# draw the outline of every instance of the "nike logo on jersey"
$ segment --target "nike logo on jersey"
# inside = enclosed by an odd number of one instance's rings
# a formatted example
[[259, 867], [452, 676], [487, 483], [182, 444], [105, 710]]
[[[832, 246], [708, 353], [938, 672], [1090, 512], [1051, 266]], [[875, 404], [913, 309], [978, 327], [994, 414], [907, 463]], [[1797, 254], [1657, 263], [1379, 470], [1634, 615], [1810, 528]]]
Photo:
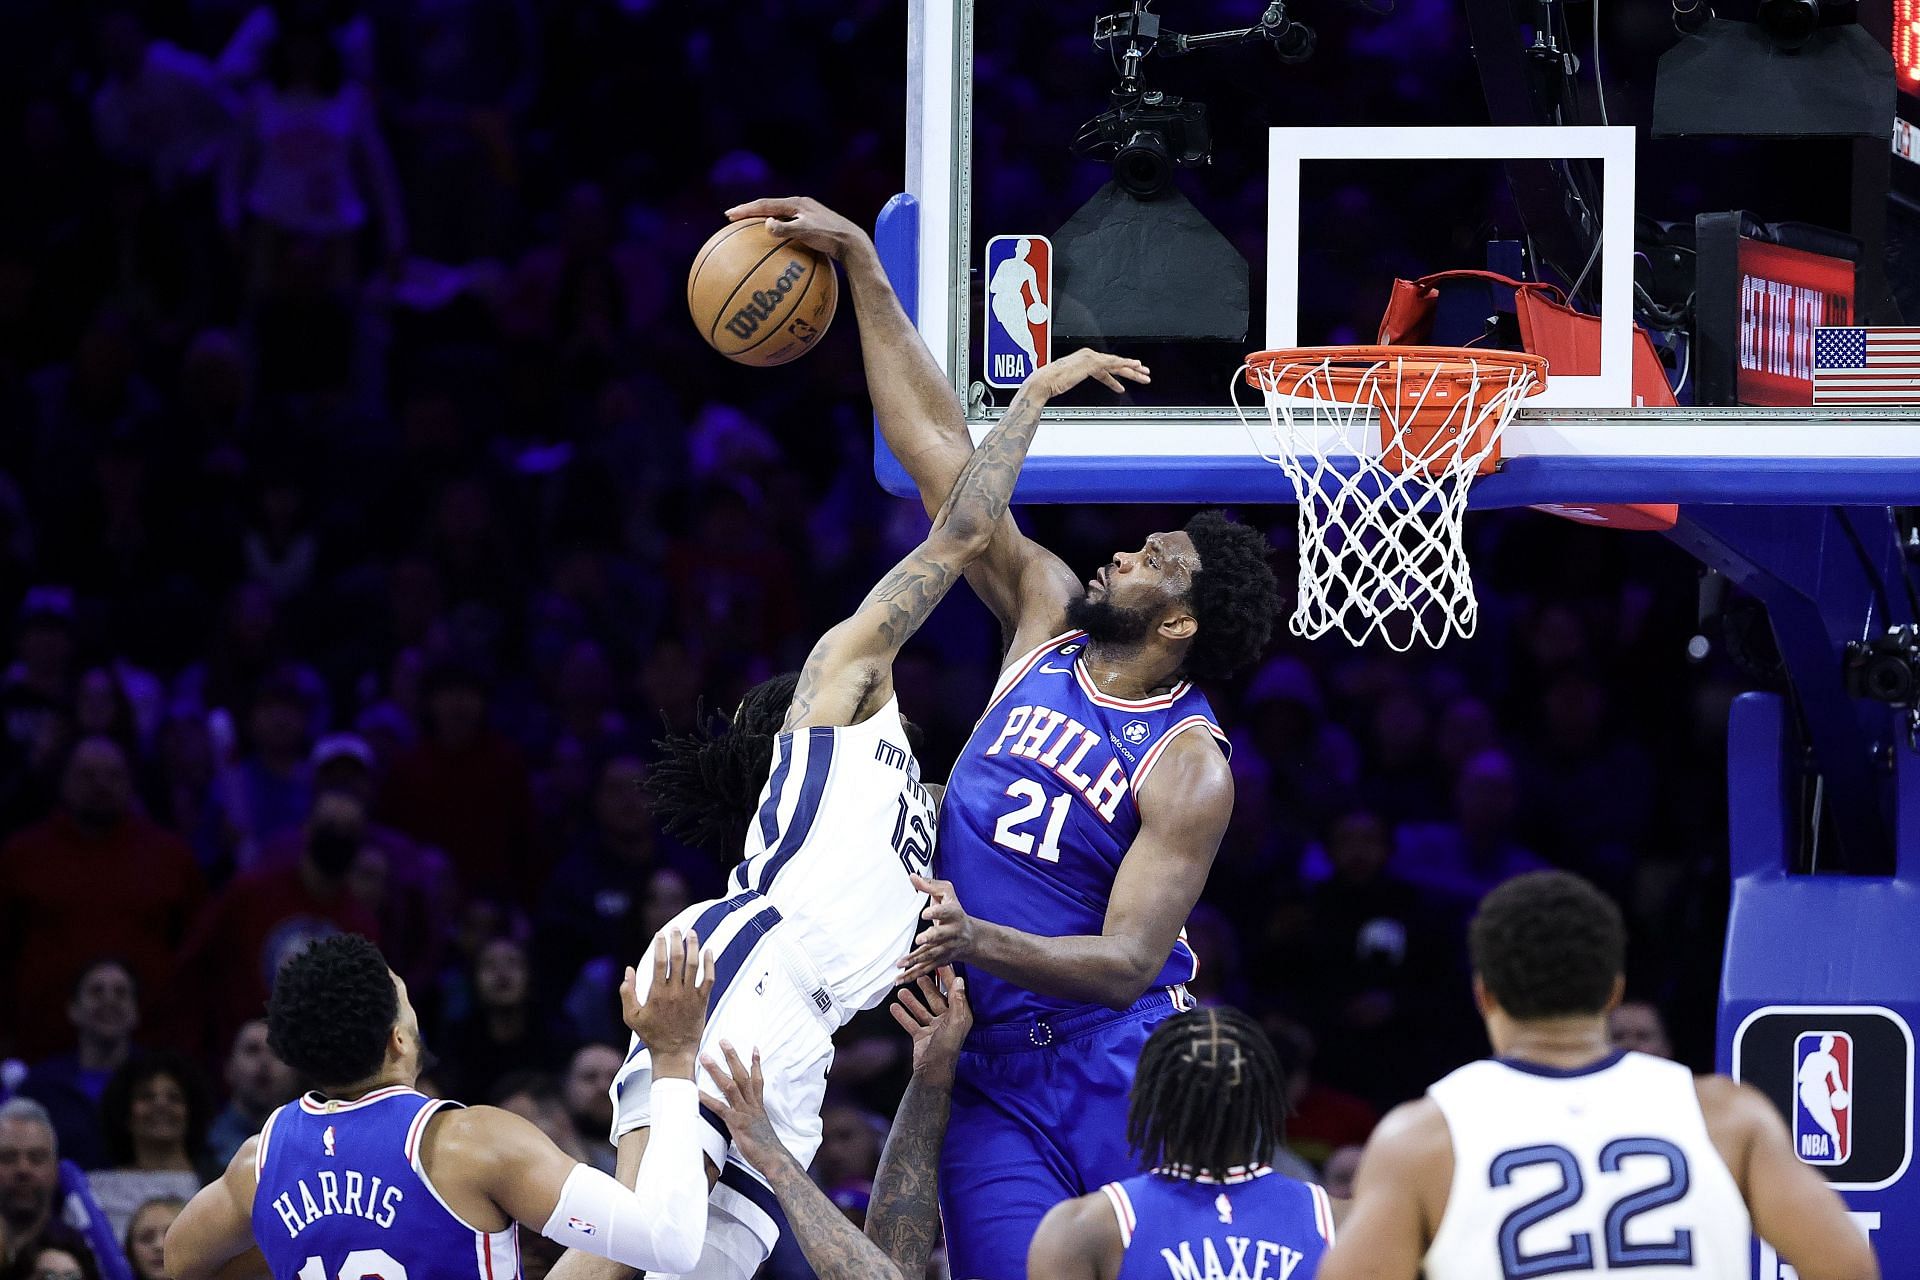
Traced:
[[1064, 713], [1051, 708], [1022, 705], [1009, 709], [1001, 731], [985, 753], [986, 757], [1003, 753], [1040, 763], [1078, 794], [1106, 821], [1111, 822], [1131, 783], [1119, 760], [1109, 755], [1099, 775], [1081, 771], [1091, 751], [1102, 742], [1102, 736]]
[[1072, 666], [1062, 667], [1057, 667], [1049, 663], [1040, 666], [1040, 671], [1044, 673], [1059, 674], [1071, 674], [1072, 670]]

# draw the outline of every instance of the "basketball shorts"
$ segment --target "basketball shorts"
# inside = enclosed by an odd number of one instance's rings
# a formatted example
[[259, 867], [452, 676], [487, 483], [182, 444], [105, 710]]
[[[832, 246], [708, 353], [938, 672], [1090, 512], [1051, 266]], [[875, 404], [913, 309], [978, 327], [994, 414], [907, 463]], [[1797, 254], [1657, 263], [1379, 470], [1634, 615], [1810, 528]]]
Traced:
[[[700, 1053], [724, 1064], [720, 1041], [729, 1042], [745, 1063], [756, 1049], [761, 1057], [766, 1111], [783, 1145], [803, 1167], [809, 1165], [821, 1141], [820, 1111], [832, 1058], [833, 1004], [806, 955], [782, 936], [781, 914], [759, 893], [747, 891], [728, 899], [694, 904], [663, 929], [693, 929], [715, 957], [714, 980]], [[706, 1251], [692, 1276], [701, 1280], [750, 1277], [772, 1250], [782, 1222], [775, 1198], [759, 1174], [739, 1157], [719, 1116], [702, 1106], [702, 1143], [707, 1158], [722, 1174], [712, 1193]], [[651, 1053], [636, 1035], [610, 1091], [615, 1105], [611, 1141], [650, 1124]], [[642, 997], [651, 983], [651, 947], [646, 962], [635, 966]], [[696, 1084], [709, 1095], [720, 1093], [704, 1066], [696, 1068]]]
[[1054, 1018], [975, 1027], [959, 1059], [950, 1121], [939, 1169], [939, 1193], [952, 1276], [972, 1280], [1024, 1280], [1028, 1247], [1043, 1215], [1054, 1205], [1141, 1172], [1127, 1143], [1127, 1107], [1139, 1054], [1154, 1027], [1189, 1000], [1181, 988], [1155, 990], [1122, 1012], [1095, 1005]]

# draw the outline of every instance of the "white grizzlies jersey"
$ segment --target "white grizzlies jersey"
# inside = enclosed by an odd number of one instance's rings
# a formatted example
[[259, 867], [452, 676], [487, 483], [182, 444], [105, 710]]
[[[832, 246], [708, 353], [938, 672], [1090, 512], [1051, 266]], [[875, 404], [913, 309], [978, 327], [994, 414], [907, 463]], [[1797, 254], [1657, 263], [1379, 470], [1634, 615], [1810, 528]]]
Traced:
[[1737, 1184], [1710, 1140], [1691, 1073], [1685, 1066], [1638, 1053], [1621, 1052], [1579, 1070], [1561, 1070], [1508, 1060], [1482, 1060], [1458, 1069], [1428, 1089], [1447, 1121], [1453, 1148], [1453, 1179], [1443, 1218], [1424, 1262], [1425, 1280], [1509, 1280], [1548, 1275], [1616, 1274], [1642, 1280], [1749, 1280], [1751, 1221]]
[[908, 873], [930, 875], [936, 818], [934, 801], [919, 780], [919, 767], [910, 749], [896, 699], [856, 726], [804, 728], [777, 736], [770, 770], [733, 881], [736, 890], [758, 890], [780, 910], [788, 939], [807, 954], [837, 1005], [833, 1012], [842, 1023], [858, 1011], [876, 1006], [893, 988], [897, 962], [911, 950], [926, 899], [912, 887]]

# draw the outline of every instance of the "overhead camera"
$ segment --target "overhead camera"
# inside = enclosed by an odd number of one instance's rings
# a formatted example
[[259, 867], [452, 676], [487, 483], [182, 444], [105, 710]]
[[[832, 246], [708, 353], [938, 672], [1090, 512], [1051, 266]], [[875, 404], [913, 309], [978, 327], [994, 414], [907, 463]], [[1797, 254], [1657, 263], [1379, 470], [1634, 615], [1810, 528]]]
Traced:
[[[1318, 40], [1312, 28], [1289, 17], [1285, 0], [1273, 0], [1265, 6], [1257, 22], [1247, 27], [1200, 34], [1185, 34], [1164, 30], [1150, 0], [1133, 0], [1129, 12], [1096, 18], [1093, 43], [1111, 53], [1121, 73], [1121, 83], [1109, 94], [1114, 106], [1083, 124], [1072, 148], [1076, 155], [1111, 162], [1116, 183], [1138, 200], [1152, 200], [1170, 191], [1177, 168], [1204, 166], [1211, 160], [1212, 135], [1206, 105], [1143, 87], [1141, 65], [1154, 53], [1170, 58], [1220, 46], [1265, 42], [1283, 62], [1302, 62], [1313, 54]], [[1369, 0], [1368, 8], [1383, 1]]]
[[1853, 641], [1846, 646], [1844, 672], [1847, 691], [1850, 696], [1896, 705], [1913, 707], [1920, 703], [1920, 626], [1907, 625], [1890, 628], [1885, 634], [1868, 641]]

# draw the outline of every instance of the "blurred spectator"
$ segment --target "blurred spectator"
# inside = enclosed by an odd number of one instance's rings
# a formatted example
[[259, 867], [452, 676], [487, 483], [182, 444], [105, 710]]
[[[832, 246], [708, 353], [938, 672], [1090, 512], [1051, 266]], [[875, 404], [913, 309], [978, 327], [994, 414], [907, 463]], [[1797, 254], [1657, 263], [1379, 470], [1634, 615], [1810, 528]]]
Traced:
[[1338, 1200], [1352, 1199], [1353, 1182], [1364, 1148], [1360, 1145], [1346, 1145], [1334, 1149], [1326, 1158], [1322, 1171], [1322, 1184], [1330, 1196]]
[[502, 1078], [516, 1071], [556, 1072], [564, 1068], [572, 1048], [570, 1038], [546, 1021], [533, 997], [529, 957], [525, 945], [512, 937], [495, 937], [480, 946], [471, 971], [473, 1006], [467, 1015], [453, 1023], [443, 1037], [450, 1092], [457, 1097], [488, 1097]]
[[44, 1243], [22, 1251], [16, 1259], [12, 1273], [22, 1280], [99, 1280], [98, 1269], [90, 1252], [77, 1246]]
[[89, 1255], [84, 1240], [58, 1216], [61, 1183], [60, 1156], [55, 1130], [43, 1107], [29, 1099], [16, 1098], [0, 1105], [0, 1218], [4, 1218], [16, 1261], [44, 1243]]
[[1607, 723], [1607, 691], [1589, 674], [1573, 673], [1561, 676], [1544, 690], [1538, 743], [1526, 758], [1525, 806], [1531, 831], [1558, 860], [1623, 898], [1629, 889], [1634, 860], [1652, 827], [1655, 781], [1653, 760], [1642, 746], [1614, 735]]
[[133, 1216], [125, 1238], [124, 1252], [136, 1280], [170, 1280], [164, 1257], [164, 1242], [168, 1230], [186, 1202], [176, 1197], [157, 1197], [142, 1204]]
[[616, 1150], [609, 1139], [612, 1131], [613, 1110], [610, 1089], [623, 1061], [621, 1051], [607, 1044], [587, 1043], [577, 1050], [567, 1068], [564, 1080], [564, 1103], [579, 1141], [585, 1149], [588, 1162], [605, 1172], [613, 1172]]
[[[371, 870], [376, 859], [385, 866], [385, 888], [376, 901], [365, 904], [379, 917], [383, 951], [392, 967], [411, 983], [428, 981], [442, 959], [441, 948], [448, 931], [451, 868], [440, 851], [420, 846], [390, 826], [367, 820], [362, 833], [362, 868]], [[349, 797], [369, 812], [378, 793], [378, 758], [369, 742], [354, 733], [327, 734], [315, 745], [309, 758], [312, 786], [319, 797], [335, 792]], [[260, 854], [263, 865], [280, 865], [298, 861], [308, 838], [304, 821], [276, 834]]]
[[76, 1033], [76, 1050], [36, 1064], [20, 1091], [39, 1102], [49, 1110], [65, 1156], [87, 1169], [102, 1165], [105, 1153], [100, 1130], [99, 1107], [110, 1077], [130, 1060], [133, 1035], [140, 1021], [136, 986], [132, 974], [116, 959], [102, 959], [88, 966], [75, 984], [67, 1015]]
[[1624, 1001], [1610, 1013], [1608, 1021], [1609, 1038], [1615, 1048], [1635, 1051], [1662, 1058], [1673, 1058], [1672, 1047], [1664, 1020], [1657, 1006], [1648, 1001], [1628, 999]]
[[42, 587], [28, 591], [15, 636], [12, 659], [0, 681], [0, 725], [5, 731], [0, 747], [0, 774], [5, 816], [14, 824], [42, 816], [53, 794], [65, 729], [64, 715], [71, 702], [74, 648], [71, 593], [65, 589]]
[[136, 1212], [149, 1200], [160, 1198], [190, 1199], [203, 1183], [200, 1170], [210, 1113], [204, 1086], [193, 1065], [175, 1054], [155, 1054], [133, 1061], [115, 1074], [102, 1100], [102, 1124], [106, 1142], [107, 1167], [91, 1172], [88, 1180], [94, 1199], [110, 1220], [114, 1240], [125, 1239]]
[[1512, 761], [1505, 752], [1495, 749], [1481, 752], [1467, 761], [1454, 782], [1452, 817], [1448, 822], [1407, 824], [1400, 829], [1397, 848], [1391, 866], [1394, 873], [1421, 890], [1435, 894], [1463, 911], [1503, 880], [1547, 865], [1515, 839], [1515, 824], [1519, 803], [1519, 784]]
[[175, 968], [175, 954], [205, 893], [199, 871], [183, 843], [135, 811], [132, 780], [125, 752], [108, 738], [82, 739], [69, 755], [62, 778], [62, 808], [52, 817], [13, 836], [0, 850], [0, 997], [7, 1000], [0, 1026], [12, 1026], [17, 1050], [30, 1058], [52, 1053], [64, 1042], [65, 1001], [82, 969], [101, 954], [119, 954], [143, 991], [167, 990]]
[[529, 878], [527, 860], [531, 835], [531, 797], [527, 770], [520, 750], [488, 721], [488, 697], [480, 677], [465, 667], [446, 662], [428, 673], [422, 690], [424, 739], [396, 761], [383, 796], [382, 816], [410, 837], [445, 850], [463, 884], [471, 891], [525, 895]]
[[212, 173], [227, 143], [234, 111], [205, 57], [151, 36], [139, 8], [130, 4], [112, 4], [100, 16], [98, 30], [105, 79], [93, 100], [94, 133], [106, 158], [140, 170], [164, 193]]
[[575, 1127], [558, 1083], [553, 1076], [543, 1072], [522, 1070], [508, 1073], [496, 1082], [489, 1096], [491, 1104], [513, 1112], [532, 1123], [570, 1158], [581, 1163], [589, 1160], [587, 1144]]
[[1377, 814], [1353, 810], [1330, 823], [1323, 847], [1331, 875], [1309, 892], [1297, 910], [1281, 910], [1270, 935], [1274, 949], [1266, 970], [1289, 981], [1321, 1043], [1321, 1068], [1380, 1107], [1417, 1093], [1430, 1081], [1438, 1053], [1434, 1038], [1447, 1023], [1444, 1013], [1453, 1003], [1466, 1010], [1466, 988], [1453, 939], [1458, 919], [1436, 912], [1432, 900], [1390, 869], [1394, 851], [1390, 829]]
[[306, 689], [293, 671], [282, 671], [268, 677], [255, 696], [247, 716], [248, 748], [238, 766], [244, 789], [245, 822], [253, 844], [302, 822], [313, 802], [313, 785], [308, 760], [310, 710]]
[[281, 21], [266, 61], [264, 80], [250, 90], [243, 113], [239, 139], [222, 174], [221, 218], [230, 233], [246, 231], [253, 287], [269, 291], [337, 292], [355, 279], [355, 240], [361, 230], [376, 218], [387, 262], [397, 265], [405, 253], [406, 235], [397, 182], [372, 101], [363, 86], [346, 81], [344, 64], [323, 19], [297, 12]]
[[364, 808], [349, 795], [333, 791], [316, 798], [305, 826], [305, 838], [295, 858], [264, 865], [233, 880], [198, 918], [180, 959], [179, 1023], [196, 1050], [209, 1056], [230, 1043], [240, 1027], [263, 1008], [281, 963], [315, 939], [345, 930], [380, 940], [378, 912], [369, 909], [350, 889], [350, 876], [366, 856]]
[[853, 1189], [869, 1191], [875, 1174], [887, 1125], [884, 1120], [844, 1100], [830, 1099], [821, 1111], [822, 1136], [812, 1169], [815, 1180], [832, 1196]]
[[299, 1083], [292, 1072], [269, 1047], [266, 1019], [256, 1018], [244, 1023], [235, 1037], [225, 1065], [224, 1078], [230, 1101], [212, 1122], [208, 1130], [206, 1166], [210, 1169], [224, 1169], [246, 1140], [259, 1132], [273, 1110], [299, 1096]]
[[[621, 1017], [618, 992], [624, 968], [632, 960], [622, 958], [624, 951], [598, 955], [583, 965], [567, 992], [562, 1005], [575, 1032], [581, 1039], [605, 1042], [623, 1041], [627, 1031]], [[671, 868], [659, 868], [647, 880], [645, 899], [638, 915], [634, 955], [643, 957], [647, 945], [671, 919], [695, 901], [686, 877]]]
[[659, 833], [644, 791], [645, 765], [632, 755], [615, 755], [603, 763], [593, 792], [592, 821], [569, 855], [549, 875], [541, 909], [537, 942], [543, 963], [559, 987], [570, 983], [588, 958], [609, 955], [632, 964], [653, 935], [643, 931], [642, 917], [654, 872], [666, 868], [683, 876], [696, 900], [722, 889], [722, 872], [710, 859]]
[[1313, 1070], [1317, 1046], [1311, 1031], [1290, 1019], [1270, 1014], [1261, 1019], [1287, 1067], [1287, 1092], [1289, 1115], [1286, 1124], [1286, 1144], [1295, 1157], [1312, 1165], [1326, 1161], [1334, 1150], [1346, 1145], [1364, 1145], [1381, 1114], [1363, 1099], [1318, 1079]]

